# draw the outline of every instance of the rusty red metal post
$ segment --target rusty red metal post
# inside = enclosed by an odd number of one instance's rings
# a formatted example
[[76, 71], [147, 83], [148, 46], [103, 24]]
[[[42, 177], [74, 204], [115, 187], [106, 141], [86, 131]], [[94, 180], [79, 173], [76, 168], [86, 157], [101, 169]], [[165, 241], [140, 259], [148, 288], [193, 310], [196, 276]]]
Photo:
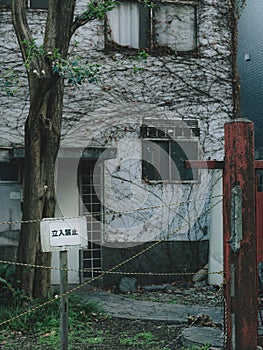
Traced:
[[[257, 288], [257, 258], [255, 210], [255, 184], [254, 143], [254, 128], [253, 123], [245, 119], [237, 119], [225, 125], [225, 160], [223, 184], [224, 194], [223, 209], [224, 231], [224, 256], [226, 313], [225, 324], [227, 337], [226, 342], [226, 350], [256, 350], [257, 346], [257, 325], [258, 321]], [[241, 217], [236, 214], [233, 206], [237, 206], [241, 200], [242, 213]], [[241, 227], [237, 221], [241, 219]]]
[[223, 169], [223, 190], [224, 194], [223, 205], [224, 237], [224, 243], [225, 301], [225, 316], [226, 350], [257, 350], [257, 344], [258, 310], [257, 242], [255, 209], [256, 201], [256, 184], [255, 169], [263, 169], [263, 161], [254, 161], [254, 124], [246, 119], [236, 119], [225, 125], [225, 161], [185, 161], [186, 168], [194, 168]]

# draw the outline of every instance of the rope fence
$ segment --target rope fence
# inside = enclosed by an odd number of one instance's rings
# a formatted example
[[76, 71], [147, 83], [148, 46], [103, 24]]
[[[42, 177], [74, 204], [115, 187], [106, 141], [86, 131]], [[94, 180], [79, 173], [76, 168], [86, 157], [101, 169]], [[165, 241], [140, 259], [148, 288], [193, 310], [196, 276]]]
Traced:
[[[192, 276], [198, 274], [207, 276], [210, 274], [218, 274], [224, 276], [224, 271], [212, 272], [185, 272], [177, 273], [179, 272], [171, 273], [143, 272], [133, 273], [117, 271], [113, 271], [123, 266], [130, 261], [136, 258], [155, 246], [160, 243], [159, 241], [153, 243], [153, 244], [140, 252], [120, 263], [110, 269], [106, 271], [102, 271], [96, 276], [72, 288], [66, 292], [62, 294], [54, 296], [51, 300], [46, 301], [39, 305], [21, 313], [11, 318], [4, 321], [0, 322], [0, 327], [1, 327], [18, 319], [28, 315], [64, 297], [75, 293], [85, 286], [89, 285], [102, 277], [107, 274], [122, 274], [128, 275], [130, 274], [137, 275], [161, 276]], [[48, 267], [44, 266], [34, 265], [30, 264], [18, 263], [10, 261], [0, 260], [0, 264], [5, 264], [18, 265], [26, 267], [39, 268], [46, 268], [58, 270], [65, 270], [65, 269]], [[178, 341], [182, 334], [183, 330], [182, 330], [172, 343], [169, 343], [168, 346], [170, 346], [177, 341]], [[198, 319], [198, 314], [193, 322], [184, 329], [193, 326]], [[222, 293], [223, 283], [218, 291], [218, 295]], [[66, 269], [71, 271], [77, 271], [74, 269]]]
[[[73, 269], [69, 268], [65, 269], [60, 267], [44, 266], [19, 262], [8, 261], [4, 260], [0, 260], [0, 264], [7, 264], [26, 267], [35, 268], [41, 268], [45, 269], [61, 271], [66, 270], [72, 272], [84, 272], [92, 270], [90, 269]], [[187, 222], [187, 224], [179, 226], [172, 232], [167, 234], [166, 238], [159, 239], [152, 244], [151, 245], [140, 252], [137, 253], [127, 260], [124, 262], [126, 263], [132, 260], [146, 252], [162, 242], [167, 242], [170, 236], [177, 233], [179, 231], [191, 222]], [[114, 269], [119, 267], [122, 263], [115, 266]], [[108, 274], [111, 272], [107, 271], [103, 272]], [[213, 205], [216, 206], [220, 201], [216, 203]], [[51, 220], [53, 220], [52, 217]]]
[[[100, 271], [98, 275], [93, 277], [86, 281], [71, 289], [64, 294], [60, 294], [59, 296], [48, 301], [34, 308], [20, 314], [6, 321], [0, 322], [0, 327], [15, 320], [39, 309], [55, 301], [58, 297], [61, 298], [64, 296], [70, 295], [86, 285], [90, 284], [108, 274], [127, 274], [127, 275], [131, 274], [136, 275], [136, 274], [154, 276], [152, 275], [173, 276], [184, 276], [188, 275], [188, 276], [196, 274], [196, 273], [185, 272], [181, 273], [176, 272], [174, 273], [156, 273], [150, 272], [146, 273], [139, 273], [133, 272], [133, 273], [117, 271], [113, 271], [123, 266], [129, 262], [135, 259], [159, 244], [163, 240], [160, 240], [155, 242], [141, 251], [129, 258], [116, 265], [110, 269], [106, 271]], [[40, 268], [54, 270], [80, 271], [80, 269], [67, 269], [55, 267], [50, 267], [24, 263], [8, 261], [4, 260], [0, 260], [0, 264], [5, 264], [22, 266], [26, 268], [30, 267], [31, 268]], [[214, 272], [210, 272], [205, 272], [199, 273], [203, 275], [216, 274], [224, 275], [223, 271]]]
[[[138, 272], [116, 271], [105, 271], [101, 270], [99, 271], [94, 271], [95, 273], [112, 274], [129, 275], [162, 276], [185, 276], [189, 275], [189, 276], [197, 274], [203, 275], [206, 274], [223, 274], [223, 271], [213, 272], [168, 272], [164, 273], [158, 272]], [[89, 268], [80, 269], [66, 268], [55, 267], [49, 266], [45, 266], [16, 262], [5, 260], [0, 260], [0, 264], [12, 265], [19, 266], [34, 268], [39, 268], [59, 271], [78, 272], [89, 272], [93, 270]]]
[[[170, 208], [171, 207], [175, 207], [180, 206], [183, 204], [189, 204], [195, 202], [204, 201], [202, 200], [208, 199], [205, 197], [201, 198], [178, 203], [165, 204], [153, 206], [149, 206], [140, 208], [137, 208], [130, 210], [115, 211], [111, 210], [105, 211], [104, 215], [113, 215], [129, 213], [141, 211], [146, 211], [152, 209], [156, 209], [166, 207]], [[0, 225], [26, 224], [36, 223], [39, 223], [43, 220], [41, 219], [34, 219], [30, 220], [24, 220], [8, 221], [4, 221], [0, 222]], [[45, 221], [63, 220], [72, 219], [76, 219], [81, 217], [83, 216], [78, 215], [76, 216], [66, 216], [50, 218], [45, 218]], [[212, 207], [219, 204], [223, 199], [223, 195], [219, 195], [211, 197], [211, 199], [221, 198], [218, 202], [213, 205]], [[102, 212], [93, 212], [89, 215], [96, 216], [100, 216]]]
[[[185, 226], [188, 227], [189, 223], [188, 221], [185, 225], [178, 226], [173, 232], [169, 232], [165, 238], [159, 239], [135, 254], [123, 261], [122, 261], [111, 268], [107, 270], [93, 271], [97, 275], [75, 286], [64, 293], [56, 295], [53, 298], [27, 310], [15, 316], [0, 322], [0, 327], [4, 326], [28, 315], [55, 302], [56, 301], [79, 291], [83, 287], [90, 285], [104, 276], [116, 274], [116, 275], [151, 276], [163, 276], [161, 277], [170, 276], [192, 276], [200, 274], [206, 276], [217, 274], [223, 276], [224, 281], [224, 271], [211, 272], [207, 271], [195, 272], [135, 272], [119, 271], [124, 265], [136, 259], [155, 247], [162, 242], [167, 241], [174, 234], [180, 230]], [[23, 262], [16, 262], [8, 260], [0, 260], [0, 264], [19, 266], [27, 268], [47, 269], [52, 270], [74, 272], [83, 272], [92, 271], [92, 269], [86, 268], [80, 269], [68, 268], [64, 268], [52, 266], [44, 266], [32, 264], [28, 264]], [[193, 202], [194, 201], [188, 201], [183, 203], [175, 203], [168, 205], [153, 206], [126, 211], [115, 212], [111, 211], [106, 214], [110, 214], [127, 213], [142, 210], [142, 211], [152, 209], [163, 207], [173, 207]], [[38, 223], [42, 220], [28, 220], [24, 221], [10, 221], [0, 222], [0, 225], [9, 224], [23, 224]], [[81, 217], [79, 216], [74, 216], [70, 217], [55, 218], [45, 219], [51, 221], [61, 219], [63, 220]], [[215, 196], [220, 199], [214, 205], [210, 207], [208, 211], [210, 211], [212, 207], [218, 205], [222, 200], [222, 196]], [[186, 328], [195, 325], [196, 320], [186, 327]], [[173, 342], [173, 343], [177, 341], [182, 333], [180, 333]], [[222, 293], [223, 283], [219, 290], [218, 294]], [[92, 215], [100, 215], [100, 213], [92, 213]], [[166, 346], [171, 346], [174, 344], [171, 343]]]
[[[93, 282], [107, 274], [131, 274], [124, 272], [114, 272], [113, 270], [118, 268], [118, 267], [127, 263], [130, 259], [126, 260], [107, 271], [101, 271], [99, 275], [89, 279], [70, 289], [66, 292], [62, 294], [57, 294], [51, 299], [47, 301], [16, 316], [4, 321], [0, 322], [0, 327], [15, 320], [33, 312], [52, 303], [61, 298], [69, 295], [77, 291], [87, 285], [93, 283]], [[165, 276], [169, 275], [178, 276], [192, 276], [200, 274], [201, 275], [207, 276], [211, 274], [216, 274], [224, 276], [224, 272], [222, 271], [214, 272], [210, 272], [195, 272], [189, 273], [191, 272], [179, 273], [155, 273], [151, 272], [145, 273], [130, 273], [136, 275], [150, 275], [148, 276], [156, 275], [160, 275]], [[10, 264], [15, 265], [20, 265], [13, 262], [10, 262]], [[9, 263], [6, 261], [0, 261], [0, 263]], [[219, 291], [221, 291], [223, 284], [220, 287]], [[41, 266], [33, 266], [38, 268]], [[24, 267], [27, 264], [23, 264]], [[32, 265], [29, 267], [33, 267]], [[42, 268], [46, 268], [45, 266]], [[60, 269], [63, 270], [65, 269]]]

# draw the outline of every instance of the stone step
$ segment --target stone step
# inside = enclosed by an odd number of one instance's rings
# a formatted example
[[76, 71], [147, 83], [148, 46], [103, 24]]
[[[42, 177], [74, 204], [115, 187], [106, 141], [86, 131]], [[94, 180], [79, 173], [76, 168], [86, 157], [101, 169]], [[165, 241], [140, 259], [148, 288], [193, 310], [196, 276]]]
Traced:
[[187, 328], [183, 331], [181, 340], [184, 346], [188, 346], [188, 347], [209, 345], [215, 349], [223, 349], [224, 338], [224, 334], [222, 330], [222, 329], [215, 327], [201, 327], [193, 326]]

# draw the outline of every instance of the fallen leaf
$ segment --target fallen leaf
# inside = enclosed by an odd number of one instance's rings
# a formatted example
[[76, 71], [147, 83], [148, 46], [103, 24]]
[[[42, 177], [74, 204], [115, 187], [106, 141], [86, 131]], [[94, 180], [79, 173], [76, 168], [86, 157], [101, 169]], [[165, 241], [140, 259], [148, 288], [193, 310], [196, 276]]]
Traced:
[[55, 331], [51, 331], [53, 332], [46, 333], [41, 336], [43, 337], [48, 337], [56, 333]]

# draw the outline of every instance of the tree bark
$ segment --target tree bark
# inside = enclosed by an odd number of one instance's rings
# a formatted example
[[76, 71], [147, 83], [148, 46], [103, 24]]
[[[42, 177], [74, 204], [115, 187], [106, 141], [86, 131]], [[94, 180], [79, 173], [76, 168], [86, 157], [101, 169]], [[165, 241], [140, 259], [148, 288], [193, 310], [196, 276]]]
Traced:
[[[40, 248], [40, 222], [42, 218], [55, 216], [55, 198], [54, 179], [56, 159], [59, 150], [64, 89], [64, 80], [52, 71], [52, 62], [46, 57], [40, 56], [33, 57], [27, 72], [30, 92], [30, 108], [25, 127], [25, 149], [24, 182], [23, 221], [33, 221], [22, 224], [19, 244], [17, 261], [23, 263], [50, 267], [51, 259], [51, 253], [42, 253]], [[46, 52], [58, 49], [63, 59], [67, 59], [69, 45], [75, 5], [75, 0], [62, 1], [58, 0], [51, 0], [49, 4], [44, 41], [44, 45]], [[49, 291], [50, 283], [50, 269], [17, 266], [15, 277], [24, 293], [30, 297], [45, 297]], [[12, 0], [12, 15], [14, 28], [19, 42], [24, 61], [28, 59], [28, 51], [24, 41], [30, 42], [32, 38], [26, 19], [26, 6], [24, 0]]]
[[[22, 224], [18, 252], [18, 261], [25, 262], [29, 264], [45, 266], [50, 266], [51, 258], [51, 254], [40, 252], [40, 222], [43, 217], [54, 217], [55, 211], [55, 195], [54, 182], [55, 166], [57, 154], [59, 148], [63, 97], [64, 88], [62, 79], [57, 79], [54, 86], [35, 102], [31, 102], [32, 107], [26, 122], [25, 131], [25, 151], [24, 184], [23, 221], [35, 220], [36, 222]], [[33, 268], [25, 269], [20, 267], [17, 271], [16, 277], [20, 282], [22, 288], [28, 296], [39, 297], [47, 294], [50, 283], [50, 269]], [[39, 111], [35, 113], [35, 107], [38, 103], [41, 97], [42, 101]], [[42, 84], [40, 81], [35, 84]], [[53, 76], [49, 78], [53, 80]]]
[[[64, 88], [64, 79], [53, 71], [52, 53], [56, 50], [62, 59], [67, 60], [68, 56], [70, 39], [76, 29], [95, 18], [102, 18], [106, 11], [112, 8], [112, 4], [105, 2], [105, 8], [98, 11], [93, 11], [92, 7], [74, 20], [74, 13], [76, 0], [49, 0], [48, 10], [43, 43], [44, 50], [38, 50], [27, 22], [26, 0], [12, 0], [12, 16], [13, 24], [24, 62], [27, 62], [27, 71], [30, 94], [30, 108], [25, 127], [25, 151], [23, 221], [28, 222], [22, 224], [18, 251], [18, 262], [33, 265], [38, 265], [50, 267], [51, 254], [40, 252], [40, 222], [42, 218], [55, 216], [55, 200], [54, 179], [56, 158], [60, 143], [60, 138]], [[16, 278], [20, 283], [20, 287], [30, 297], [42, 297], [47, 295], [50, 283], [50, 269], [17, 266], [16, 273]], [[32, 56], [32, 48], [35, 44], [35, 51]], [[99, 4], [94, 0], [94, 7]]]

